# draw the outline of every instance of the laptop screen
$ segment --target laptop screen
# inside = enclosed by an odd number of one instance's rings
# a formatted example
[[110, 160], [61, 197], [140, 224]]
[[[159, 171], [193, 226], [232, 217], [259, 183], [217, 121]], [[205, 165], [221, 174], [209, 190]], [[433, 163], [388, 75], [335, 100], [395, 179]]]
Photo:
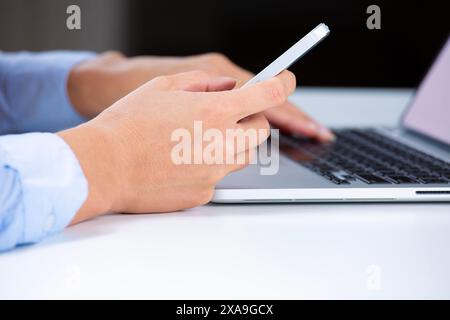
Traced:
[[411, 104], [403, 117], [403, 126], [437, 140], [450, 145], [450, 36], [446, 43], [422, 82]]

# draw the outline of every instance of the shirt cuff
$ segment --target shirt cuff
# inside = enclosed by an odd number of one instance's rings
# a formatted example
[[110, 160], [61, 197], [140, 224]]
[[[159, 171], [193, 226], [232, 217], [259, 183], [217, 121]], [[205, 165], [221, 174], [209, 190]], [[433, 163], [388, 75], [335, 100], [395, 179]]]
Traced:
[[69, 100], [67, 89], [67, 82], [70, 71], [77, 64], [96, 55], [90, 52], [52, 51], [54, 52], [34, 53], [25, 52], [15, 53], [2, 53], [4, 91], [10, 104], [8, 113], [12, 122], [9, 129], [1, 131], [8, 133], [18, 133], [39, 131], [44, 132], [54, 132], [78, 125], [88, 120], [76, 111]]
[[36, 242], [49, 235], [54, 234], [64, 229], [71, 221], [88, 196], [88, 184], [78, 161], [71, 149], [62, 138], [54, 134], [48, 133], [29, 133], [18, 135], [9, 135], [0, 137], [0, 148], [3, 156], [2, 163], [17, 172], [21, 188], [21, 197], [22, 217], [14, 217], [23, 221], [20, 229], [20, 235], [17, 235], [16, 245]]

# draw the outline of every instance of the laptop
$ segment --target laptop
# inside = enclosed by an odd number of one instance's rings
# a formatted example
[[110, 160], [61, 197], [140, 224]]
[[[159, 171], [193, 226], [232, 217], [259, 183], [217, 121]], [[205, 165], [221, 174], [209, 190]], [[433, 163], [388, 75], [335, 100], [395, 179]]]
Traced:
[[313, 140], [281, 133], [279, 139], [279, 147], [280, 155], [278, 172], [273, 175], [261, 175], [260, 165], [251, 165], [244, 169], [229, 175], [217, 185], [213, 202], [224, 203], [313, 202], [409, 202], [450, 201], [450, 36], [446, 43], [422, 81], [413, 98], [401, 117], [397, 128], [337, 128], [333, 130], [337, 138], [333, 143], [321, 144]]

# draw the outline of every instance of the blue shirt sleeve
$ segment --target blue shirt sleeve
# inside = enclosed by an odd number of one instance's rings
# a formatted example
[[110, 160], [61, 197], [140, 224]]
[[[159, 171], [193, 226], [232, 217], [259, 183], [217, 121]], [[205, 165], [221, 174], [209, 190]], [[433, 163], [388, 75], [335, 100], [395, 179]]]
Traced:
[[89, 52], [63, 51], [58, 51], [39, 53], [22, 52], [16, 53], [5, 53], [0, 51], [0, 134], [20, 133], [37, 131], [54, 132], [78, 125], [86, 120], [75, 111], [69, 100], [67, 93], [67, 78], [72, 67], [83, 60], [91, 58], [95, 55]]
[[16, 135], [8, 135], [0, 137], [0, 251], [11, 249], [18, 245], [33, 243], [62, 230], [68, 225], [84, 202], [88, 193], [87, 182], [77, 159], [68, 145], [57, 135], [50, 133], [29, 133]]

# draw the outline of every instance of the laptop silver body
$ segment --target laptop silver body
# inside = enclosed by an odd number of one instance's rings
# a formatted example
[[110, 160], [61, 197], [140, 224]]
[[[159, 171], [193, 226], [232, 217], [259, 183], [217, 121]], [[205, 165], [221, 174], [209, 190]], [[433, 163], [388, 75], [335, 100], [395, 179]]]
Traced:
[[[217, 187], [212, 202], [225, 203], [332, 202], [408, 202], [450, 201], [450, 179], [441, 183], [405, 183], [369, 184], [359, 179], [353, 179], [345, 184], [336, 184], [304, 166], [290, 156], [285, 155], [280, 149], [279, 171], [273, 175], [261, 175], [260, 165], [251, 165], [243, 170], [230, 174]], [[424, 153], [450, 165], [450, 37], [425, 77], [401, 119], [398, 127], [393, 129], [381, 128], [373, 128], [374, 132]]]

